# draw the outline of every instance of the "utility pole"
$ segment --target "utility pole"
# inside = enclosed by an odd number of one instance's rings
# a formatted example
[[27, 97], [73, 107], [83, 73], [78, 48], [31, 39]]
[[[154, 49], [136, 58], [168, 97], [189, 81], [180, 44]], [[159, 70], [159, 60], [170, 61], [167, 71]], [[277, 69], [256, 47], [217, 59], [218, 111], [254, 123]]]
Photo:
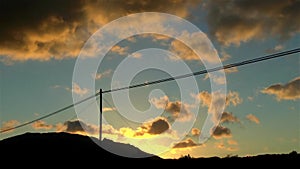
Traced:
[[99, 131], [99, 140], [101, 143], [102, 139], [102, 90], [101, 88], [99, 92], [100, 96], [100, 106], [99, 104], [100, 112], [100, 116], [99, 119], [100, 117]]

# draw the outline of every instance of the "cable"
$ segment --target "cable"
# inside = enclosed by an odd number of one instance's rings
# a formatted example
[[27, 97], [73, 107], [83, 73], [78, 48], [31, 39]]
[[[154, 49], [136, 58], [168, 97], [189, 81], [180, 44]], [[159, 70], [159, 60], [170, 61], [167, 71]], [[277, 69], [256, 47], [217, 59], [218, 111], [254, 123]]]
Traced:
[[2, 133], [12, 130], [28, 125], [35, 122], [49, 117], [62, 112], [72, 107], [82, 103], [86, 101], [91, 99], [92, 98], [96, 97], [100, 94], [99, 92], [94, 95], [88, 97], [73, 104], [67, 106], [58, 110], [41, 117], [38, 118], [22, 124], [18, 125], [14, 127], [9, 128], [1, 130], [0, 133]]
[[224, 69], [224, 70], [227, 69], [234, 67], [240, 66], [253, 63], [271, 59], [279, 57], [300, 52], [300, 48], [298, 48], [296, 49], [290, 50], [282, 52], [264, 56], [253, 59], [226, 65], [214, 68], [191, 73], [168, 78], [152, 81], [139, 84], [132, 85], [130, 86], [112, 89], [101, 92], [104, 93], [109, 93], [118, 91], [123, 90], [129, 89], [146, 86], [149, 85], [156, 84], [164, 82], [173, 81], [173, 80], [185, 78], [198, 75], [216, 71]]
[[[101, 94], [114, 92], [124, 90], [151, 85], [166, 82], [189, 77], [207, 73], [216, 71], [224, 69], [228, 69], [234, 67], [236, 67], [253, 63], [259, 62], [276, 58], [281, 57], [292, 54], [298, 53], [300, 52], [300, 48], [296, 48], [296, 49], [289, 50], [282, 52], [277, 53], [264, 56], [253, 59], [243, 61], [230, 64], [227, 65], [214, 68], [191, 73], [177, 76], [158, 80], [143, 83], [139, 84], [132, 85], [125, 87], [117, 88], [104, 91], [103, 90]], [[69, 105], [54, 112], [53, 112], [41, 117], [10, 128], [1, 130], [0, 133], [2, 133], [22, 127], [30, 124], [35, 122], [49, 117], [62, 112], [76, 105], [80, 104], [84, 102], [100, 95], [100, 92], [97, 93], [77, 102], [73, 104]]]

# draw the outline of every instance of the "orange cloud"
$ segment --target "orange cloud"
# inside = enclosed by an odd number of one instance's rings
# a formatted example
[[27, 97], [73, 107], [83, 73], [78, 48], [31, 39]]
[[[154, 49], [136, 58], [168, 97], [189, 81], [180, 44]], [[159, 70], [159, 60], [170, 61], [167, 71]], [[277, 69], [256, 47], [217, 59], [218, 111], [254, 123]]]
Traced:
[[114, 107], [110, 108], [112, 107], [103, 107], [102, 111], [104, 112], [115, 111], [117, 109]]
[[94, 75], [93, 76], [95, 80], [99, 80], [105, 77], [111, 76], [109, 75], [113, 72], [111, 71], [113, 70], [109, 69], [101, 73], [97, 73]]
[[226, 69], [223, 71], [227, 74], [234, 73], [238, 72], [238, 71], [237, 67], [231, 67], [233, 68]]
[[246, 117], [248, 120], [257, 124], [261, 123], [260, 122], [259, 117], [258, 119], [255, 115], [251, 114], [248, 114]]
[[116, 45], [111, 48], [111, 52], [118, 53], [116, 54], [122, 55], [126, 55], [128, 50], [128, 47], [123, 47]]
[[33, 123], [32, 122], [32, 127], [36, 130], [41, 130], [39, 129], [46, 130], [51, 130], [53, 127], [53, 125], [48, 124], [44, 121], [38, 120], [40, 121], [37, 121]]
[[300, 99], [300, 77], [296, 77], [296, 78], [290, 81], [286, 84], [275, 84], [270, 86], [266, 88], [261, 91], [262, 93], [271, 95], [275, 95], [277, 100], [279, 101], [284, 100], [294, 100]]
[[[146, 1], [134, 0], [121, 2], [115, 1], [90, 0], [80, 1], [65, 0], [64, 2], [54, 0], [34, 1], [36, 2], [26, 1], [18, 2], [14, 0], [1, 2], [0, 11], [2, 11], [1, 19], [4, 24], [0, 28], [0, 61], [8, 63], [15, 61], [22, 61], [33, 60], [46, 61], [52, 59], [60, 59], [77, 57], [84, 43], [95, 31], [108, 22], [131, 13], [150, 11], [167, 12], [178, 16], [185, 17], [189, 14], [188, 9], [198, 3], [199, 0], [195, 1], [179, 0], [181, 1], [167, 0], [163, 3], [154, 3], [148, 0]], [[24, 6], [29, 6], [32, 8], [24, 8]]]
[[167, 96], [162, 96], [164, 97], [156, 98], [151, 98], [150, 101], [155, 107], [161, 109], [165, 109], [165, 111], [171, 114], [173, 118], [179, 121], [187, 121], [191, 120], [193, 116], [192, 112], [190, 112], [189, 107], [190, 106], [179, 101], [171, 102]]
[[[178, 56], [178, 58], [172, 58], [170, 59], [177, 60], [180, 58], [186, 60], [199, 60], [201, 57], [201, 60], [206, 62], [207, 63], [217, 63], [221, 60], [220, 59], [217, 54], [217, 52], [208, 42], [208, 40], [206, 34], [192, 33], [184, 32], [178, 37], [180, 38], [189, 41], [189, 42], [191, 46], [190, 47], [185, 45], [185, 44], [180, 41], [176, 40], [171, 41], [170, 51]], [[199, 54], [199, 56], [190, 48], [196, 49]]]
[[[226, 106], [231, 106], [229, 105], [237, 106], [237, 105], [242, 103], [243, 99], [239, 97], [239, 93], [238, 92], [230, 91], [229, 91], [226, 96]], [[193, 96], [198, 99], [202, 102], [202, 106], [204, 106], [209, 107], [211, 102], [212, 97], [210, 93], [206, 91], [203, 91], [198, 94], [199, 95]]]
[[238, 142], [234, 140], [230, 139], [232, 140], [228, 140], [227, 143], [230, 145], [238, 145]]
[[193, 136], [199, 136], [201, 132], [198, 128], [192, 128], [191, 133]]
[[[3, 131], [14, 127], [20, 124], [20, 122], [16, 120], [10, 120], [8, 121], [4, 121], [2, 124], [1, 131]], [[10, 130], [9, 132], [13, 131], [14, 130]]]
[[81, 96], [86, 95], [89, 91], [89, 89], [85, 88], [81, 88], [77, 83], [73, 83], [73, 89], [71, 89], [67, 87], [66, 86], [66, 90], [71, 91], [76, 94]]
[[237, 151], [238, 149], [238, 147], [236, 147], [237, 143], [237, 142], [232, 140], [228, 140], [227, 143], [230, 145], [228, 145], [222, 141], [220, 142], [216, 142], [215, 144], [215, 148], [229, 151]]

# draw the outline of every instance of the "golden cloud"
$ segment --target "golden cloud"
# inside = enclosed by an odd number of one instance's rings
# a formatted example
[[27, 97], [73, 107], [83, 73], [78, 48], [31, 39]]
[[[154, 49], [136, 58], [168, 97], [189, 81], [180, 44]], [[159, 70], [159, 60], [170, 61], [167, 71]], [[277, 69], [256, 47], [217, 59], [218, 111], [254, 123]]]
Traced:
[[167, 0], [162, 3], [155, 3], [150, 0], [139, 1], [141, 0], [119, 1], [89, 0], [81, 1], [66, 0], [64, 1], [54, 0], [32, 1], [26, 0], [21, 2], [12, 0], [1, 2], [0, 10], [1, 12], [0, 19], [2, 23], [0, 29], [0, 61], [6, 62], [34, 60], [45, 61], [52, 59], [60, 59], [77, 57], [81, 48], [85, 42], [95, 31], [108, 22], [131, 13], [151, 11], [165, 12], [177, 15], [178, 16], [185, 17], [189, 14], [188, 9], [194, 6], [200, 1], [177, 0], [179, 1]]
[[36, 130], [41, 130], [39, 129], [45, 130], [49, 130], [53, 129], [53, 125], [45, 123], [47, 122], [40, 120], [38, 121], [37, 121], [33, 123], [32, 122], [32, 127]]
[[[239, 93], [238, 92], [230, 91], [229, 92], [226, 96], [226, 106], [233, 105], [233, 106], [237, 106], [237, 105], [242, 103], [242, 98], [239, 97]], [[201, 91], [198, 95], [194, 96], [202, 102], [202, 106], [204, 106], [209, 107], [211, 102], [212, 97], [210, 93], [206, 91], [202, 91], [202, 93]]]
[[150, 101], [156, 108], [161, 109], [165, 109], [165, 111], [171, 114], [173, 118], [179, 121], [181, 121], [183, 122], [191, 120], [193, 116], [193, 114], [189, 109], [189, 105], [187, 104], [181, 103], [183, 102], [177, 101], [171, 102], [167, 96], [162, 96], [164, 97], [156, 98], [151, 98]]
[[266, 88], [261, 91], [262, 93], [271, 95], [275, 95], [277, 100], [279, 101], [282, 100], [294, 100], [300, 99], [300, 77], [296, 77], [296, 78], [292, 80], [286, 84], [275, 84], [270, 86]]
[[[1, 131], [3, 131], [14, 127], [20, 124], [20, 122], [16, 120], [10, 120], [8, 121], [4, 121], [2, 124]], [[10, 132], [12, 131], [14, 130], [10, 130]]]
[[260, 122], [259, 118], [252, 114], [248, 114], [246, 117], [248, 120], [257, 124], [261, 123]]
[[201, 132], [198, 128], [192, 128], [191, 133], [193, 136], [199, 136]]

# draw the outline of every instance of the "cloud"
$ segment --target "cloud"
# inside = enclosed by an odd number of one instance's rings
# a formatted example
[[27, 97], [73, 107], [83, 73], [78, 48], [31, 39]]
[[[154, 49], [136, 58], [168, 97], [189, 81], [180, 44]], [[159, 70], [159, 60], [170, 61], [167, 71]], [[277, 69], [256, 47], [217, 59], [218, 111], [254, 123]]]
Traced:
[[[239, 149], [235, 146], [237, 146], [237, 142], [233, 140], [229, 140], [227, 141], [228, 145], [222, 141], [220, 142], [216, 142], [215, 144], [215, 148], [229, 151], [236, 151]], [[233, 146], [235, 147], [230, 147]]]
[[196, 143], [191, 139], [190, 138], [184, 141], [180, 141], [182, 142], [177, 143], [172, 147], [174, 148], [186, 148], [198, 146], [200, 145]]
[[227, 143], [230, 145], [238, 145], [238, 142], [234, 140], [230, 139], [232, 140], [227, 140]]
[[156, 108], [161, 109], [165, 109], [165, 111], [171, 114], [173, 118], [179, 121], [181, 121], [183, 122], [191, 120], [193, 116], [193, 114], [189, 109], [189, 105], [187, 104], [185, 104], [179, 101], [171, 102], [167, 96], [162, 96], [164, 97], [156, 98], [151, 98], [150, 101]]
[[268, 87], [260, 91], [262, 92], [262, 93], [271, 95], [275, 95], [277, 100], [279, 101], [284, 100], [291, 100], [296, 101], [294, 100], [300, 99], [300, 77], [296, 77], [296, 78], [290, 81], [286, 84], [275, 84]]
[[220, 53], [221, 57], [221, 61], [223, 62], [226, 61], [232, 57], [223, 49], [222, 49]]
[[274, 53], [280, 51], [284, 49], [284, 46], [282, 45], [276, 45], [274, 48], [268, 49], [267, 50], [268, 53]]
[[[229, 91], [226, 96], [224, 93], [218, 92], [213, 92], [212, 94], [206, 91], [201, 91], [200, 93], [196, 94], [191, 94], [191, 96], [195, 98], [197, 100], [199, 100], [203, 107], [208, 107], [208, 114], [211, 116], [210, 119], [215, 125], [217, 125], [221, 119], [222, 114], [226, 106], [231, 106], [229, 105], [237, 106], [237, 105], [242, 103], [242, 100], [237, 92]], [[214, 98], [214, 100], [212, 100], [212, 95]]]
[[147, 134], [154, 135], [162, 134], [163, 133], [170, 129], [170, 125], [166, 119], [161, 117], [157, 118], [144, 124], [136, 130], [135, 135], [136, 136], [142, 136], [147, 133]]
[[226, 80], [225, 76], [221, 76], [210, 74], [212, 75], [206, 74], [204, 78], [202, 79], [204, 80], [208, 80], [206, 79], [212, 78], [212, 80], [214, 83], [222, 85], [222, 84], [226, 84]]
[[219, 149], [225, 149], [226, 148], [224, 143], [222, 142], [217, 142], [216, 144], [215, 142], [215, 147]]
[[[163, 134], [164, 133], [170, 134], [174, 134], [171, 130], [171, 126], [165, 118], [161, 117], [157, 117], [157, 118], [144, 123], [139, 127], [135, 129], [124, 127], [117, 129], [110, 125], [104, 124], [102, 129], [102, 133], [105, 134], [111, 135], [115, 135], [119, 137], [144, 137]], [[88, 124], [80, 120], [74, 120], [72, 121], [67, 121], [62, 124], [60, 123], [56, 125], [56, 130], [60, 132], [67, 132], [75, 134], [90, 135], [96, 135], [99, 133], [99, 129], [98, 125]]]
[[42, 129], [43, 130], [51, 130], [53, 127], [53, 125], [48, 124], [44, 121], [40, 120], [38, 121], [37, 121], [33, 123], [32, 124], [33, 129], [38, 130]]
[[[14, 127], [20, 124], [20, 122], [16, 120], [10, 120], [8, 121], [4, 121], [2, 124], [1, 131], [3, 131]], [[9, 132], [13, 131], [14, 130], [10, 130]]]
[[130, 55], [132, 58], [140, 59], [142, 56], [142, 54], [138, 52], [136, 52]]
[[88, 93], [89, 91], [89, 89], [85, 88], [81, 88], [77, 83], [73, 83], [73, 89], [67, 88], [66, 89], [66, 90], [71, 91], [76, 94], [82, 96]]
[[110, 69], [107, 70], [101, 73], [97, 73], [94, 75], [93, 76], [95, 80], [99, 80], [106, 77], [110, 76], [110, 75], [112, 72], [112, 70]]
[[238, 72], [238, 71], [237, 67], [231, 67], [233, 68], [226, 69], [223, 71], [227, 74], [234, 73]]
[[78, 120], [75, 120], [71, 121], [67, 121], [62, 124], [60, 124], [56, 125], [57, 131], [62, 131], [71, 133], [87, 135], [94, 135], [98, 134], [98, 127], [95, 125], [87, 124], [82, 121]]
[[62, 85], [57, 85], [51, 86], [51, 88], [56, 89], [57, 89], [61, 88], [73, 93], [78, 95], [82, 96], [90, 92], [90, 90], [86, 88], [81, 88], [77, 83], [73, 83], [73, 89], [69, 88], [71, 87], [60, 86]]
[[0, 8], [1, 13], [0, 18], [1, 25], [0, 30], [0, 60], [5, 62], [14, 61], [22, 61], [33, 60], [46, 61], [52, 59], [75, 58], [79, 53], [81, 48], [87, 39], [99, 28], [108, 22], [131, 13], [150, 11], [164, 12], [174, 14], [178, 16], [185, 17], [189, 14], [188, 9], [200, 1], [192, 1], [183, 0], [177, 1], [171, 0], [167, 0], [163, 3], [154, 3], [149, 0], [144, 1], [136, 0], [125, 1], [121, 2], [117, 1], [89, 0], [82, 1], [64, 0], [66, 1], [52, 0], [34, 1], [26, 0], [22, 1], [10, 0], [2, 0]]
[[123, 47], [116, 45], [111, 48], [111, 52], [118, 53], [116, 54], [123, 55], [127, 55], [128, 49], [128, 47]]
[[231, 123], [229, 122], [233, 123], [236, 122], [240, 122], [240, 120], [230, 112], [223, 112], [223, 114], [222, 114], [220, 122], [223, 123]]
[[226, 137], [231, 137], [232, 135], [231, 130], [229, 128], [222, 126], [217, 126], [213, 132], [213, 134], [212, 134], [214, 138], [219, 139], [224, 137], [228, 138]]
[[248, 114], [246, 117], [248, 120], [257, 124], [261, 123], [260, 122], [260, 121], [256, 116], [252, 114]]
[[[201, 61], [205, 61], [207, 63], [218, 63], [220, 60], [217, 54], [217, 52], [208, 42], [206, 34], [202, 33], [191, 33], [193, 34], [184, 31], [179, 37], [180, 38], [184, 40], [189, 41], [191, 49], [183, 43], [181, 41], [175, 40], [172, 41], [170, 47], [170, 51], [178, 56], [179, 57], [171, 57], [172, 60], [184, 59], [185, 60], [199, 60], [201, 57]], [[199, 57], [191, 48], [196, 49], [199, 54]]]
[[115, 111], [117, 109], [114, 107], [110, 108], [112, 107], [103, 107], [102, 111], [104, 112]]
[[250, 96], [249, 96], [246, 98], [250, 101], [253, 101], [254, 99], [254, 97]]
[[199, 136], [201, 132], [198, 128], [192, 128], [191, 133], [193, 136]]
[[[242, 103], [243, 99], [239, 97], [239, 93], [234, 91], [229, 91], [226, 96], [226, 106], [230, 106], [231, 105], [236, 106]], [[210, 107], [208, 106], [210, 106], [212, 97], [210, 93], [206, 91], [203, 91], [198, 94], [199, 95], [194, 95], [194, 97], [198, 99], [202, 102], [202, 106]]]
[[300, 1], [294, 0], [287, 1], [277, 0], [268, 0], [264, 1], [256, 0], [245, 0], [243, 1], [237, 0], [231, 1], [207, 1], [205, 8], [207, 9], [208, 13], [207, 17], [208, 25], [211, 35], [215, 37], [218, 41], [225, 45], [233, 44], [238, 45], [242, 42], [246, 42], [253, 39], [257, 39], [260, 40], [269, 37], [273, 37], [281, 39], [286, 39], [300, 32], [300, 22], [295, 21], [300, 17], [299, 5], [300, 7]]

